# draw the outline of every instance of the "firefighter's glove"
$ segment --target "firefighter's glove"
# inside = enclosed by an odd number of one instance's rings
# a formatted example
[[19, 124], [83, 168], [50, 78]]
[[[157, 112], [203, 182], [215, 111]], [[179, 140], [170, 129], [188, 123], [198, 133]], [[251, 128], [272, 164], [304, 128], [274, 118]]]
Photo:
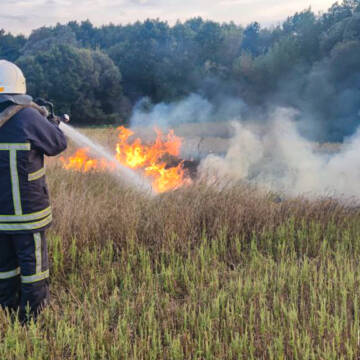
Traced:
[[59, 116], [49, 116], [48, 119], [50, 122], [57, 126], [59, 126], [60, 122], [61, 121]]

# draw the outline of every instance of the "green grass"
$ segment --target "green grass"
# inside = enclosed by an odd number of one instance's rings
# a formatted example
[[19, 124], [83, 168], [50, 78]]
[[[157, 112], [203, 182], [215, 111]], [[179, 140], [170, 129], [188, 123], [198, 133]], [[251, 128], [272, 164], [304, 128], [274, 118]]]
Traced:
[[[215, 239], [203, 239], [197, 248], [186, 254], [180, 254], [175, 251], [163, 250], [155, 253], [129, 239], [125, 247], [118, 252], [110, 240], [105, 246], [90, 245], [77, 253], [75, 241], [70, 250], [70, 261], [65, 261], [60, 237], [51, 236], [50, 247], [53, 259], [52, 280], [53, 305], [44, 312], [37, 324], [22, 329], [18, 324], [13, 325], [2, 316], [0, 359], [235, 359], [351, 359], [359, 356], [359, 287], [360, 275], [357, 257], [349, 251], [348, 245], [340, 245], [332, 251], [324, 240], [318, 257], [312, 258], [298, 258], [288, 241], [298, 236], [288, 227], [280, 230], [278, 236], [277, 259], [258, 251], [254, 237], [251, 250], [244, 254], [242, 240], [233, 245], [232, 256], [239, 260], [235, 263], [228, 264], [226, 237], [220, 235]], [[271, 234], [264, 234], [263, 241]]]
[[[52, 278], [53, 306], [45, 311], [38, 324], [23, 329], [2, 318], [0, 359], [249, 359], [263, 358], [274, 359], [349, 359], [358, 357], [359, 325], [359, 303], [358, 286], [360, 279], [358, 260], [342, 246], [332, 252], [324, 241], [319, 257], [312, 259], [306, 258], [300, 259], [286, 246], [279, 245], [279, 260], [263, 255], [256, 249], [255, 240], [250, 252], [245, 257], [240, 240], [234, 247], [232, 255], [239, 258], [238, 264], [228, 264], [224, 257], [227, 245], [224, 236], [210, 241], [205, 238], [198, 247], [184, 256], [172, 251], [160, 251], [156, 254], [130, 240], [120, 253], [116, 253], [110, 241], [105, 247], [90, 246], [77, 253], [76, 244], [72, 244], [71, 261], [65, 266], [61, 238], [51, 236], [50, 247], [53, 258]], [[278, 240], [284, 244], [295, 235], [288, 228]]]

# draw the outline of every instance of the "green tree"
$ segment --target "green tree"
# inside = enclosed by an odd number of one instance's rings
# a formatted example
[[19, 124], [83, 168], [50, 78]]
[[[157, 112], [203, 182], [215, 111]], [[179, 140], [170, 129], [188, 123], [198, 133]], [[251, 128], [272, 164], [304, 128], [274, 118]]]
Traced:
[[35, 97], [46, 97], [55, 102], [58, 110], [70, 114], [75, 124], [98, 124], [118, 121], [120, 115], [118, 105], [122, 102], [121, 76], [119, 71], [108, 56], [102, 52], [76, 48], [64, 45], [60, 45], [35, 55], [23, 56], [17, 62], [24, 72], [28, 80], [29, 93]]
[[243, 38], [242, 49], [247, 52], [251, 53], [251, 54], [256, 56], [260, 54], [259, 46], [260, 32], [260, 24], [256, 22], [254, 22], [247, 26], [244, 31]]
[[47, 51], [49, 48], [60, 45], [77, 46], [77, 41], [76, 36], [69, 26], [59, 24], [54, 27], [42, 27], [33, 31], [29, 37], [25, 45], [22, 50], [22, 55], [30, 55], [35, 54], [41, 51]]
[[13, 35], [5, 32], [5, 30], [1, 29], [0, 32], [0, 57], [9, 61], [14, 61], [19, 57], [21, 53], [21, 49], [22, 49], [26, 42], [26, 38], [25, 37], [21, 35], [17, 36], [13, 36]]

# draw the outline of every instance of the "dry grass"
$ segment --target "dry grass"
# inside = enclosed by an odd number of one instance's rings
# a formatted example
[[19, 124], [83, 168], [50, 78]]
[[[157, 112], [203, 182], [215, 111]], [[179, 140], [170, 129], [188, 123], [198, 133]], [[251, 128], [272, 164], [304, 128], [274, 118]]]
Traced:
[[[255, 189], [242, 185], [225, 187], [211, 186], [200, 183], [173, 192], [155, 196], [143, 194], [132, 188], [126, 187], [110, 176], [99, 173], [87, 174], [67, 173], [58, 167], [52, 170], [53, 175], [50, 179], [50, 186], [53, 190], [53, 199], [56, 222], [52, 230], [57, 234], [61, 234], [63, 239], [69, 243], [74, 236], [80, 244], [100, 238], [105, 242], [111, 240], [121, 247], [128, 237], [132, 237], [137, 243], [153, 247], [157, 249], [175, 245], [177, 251], [182, 248], [186, 251], [201, 242], [204, 236], [212, 240], [225, 231], [230, 244], [237, 239], [242, 239], [245, 247], [253, 237], [259, 238], [264, 233], [274, 233], [276, 229], [282, 226], [289, 226], [294, 231], [310, 229], [316, 224], [319, 228], [318, 246], [326, 236], [329, 242], [335, 246], [337, 241], [343, 241], [338, 237], [337, 230], [354, 226], [360, 215], [359, 210], [342, 204], [330, 198], [313, 200], [301, 198], [280, 201], [272, 194], [262, 194]], [[317, 254], [316, 249], [307, 248], [304, 254], [304, 243], [296, 243], [300, 256], [311, 255], [310, 250]], [[173, 244], [174, 236], [182, 240]]]

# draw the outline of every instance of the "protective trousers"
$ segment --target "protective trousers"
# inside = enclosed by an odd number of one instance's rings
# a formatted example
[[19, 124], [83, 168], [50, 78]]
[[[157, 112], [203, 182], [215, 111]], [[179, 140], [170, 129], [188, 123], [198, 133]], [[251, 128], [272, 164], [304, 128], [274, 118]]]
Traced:
[[21, 322], [27, 321], [31, 317], [35, 318], [42, 308], [48, 304], [49, 300], [49, 287], [48, 280], [49, 274], [47, 246], [45, 236], [45, 232], [38, 232], [40, 233], [15, 235], [0, 234], [0, 304], [3, 309], [19, 310], [19, 318]]

